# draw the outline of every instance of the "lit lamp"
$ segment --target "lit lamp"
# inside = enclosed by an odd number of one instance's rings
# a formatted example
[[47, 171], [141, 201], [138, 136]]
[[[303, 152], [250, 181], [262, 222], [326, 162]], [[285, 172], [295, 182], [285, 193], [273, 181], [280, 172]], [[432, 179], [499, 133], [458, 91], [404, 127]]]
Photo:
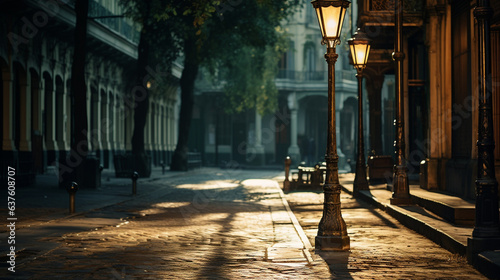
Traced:
[[322, 44], [327, 44], [327, 50], [325, 57], [328, 64], [328, 115], [327, 148], [325, 157], [326, 165], [326, 179], [323, 187], [324, 195], [323, 215], [318, 227], [318, 231], [315, 241], [315, 248], [321, 250], [348, 250], [350, 247], [350, 240], [347, 234], [346, 225], [341, 214], [341, 205], [340, 198], [341, 188], [338, 175], [338, 158], [336, 144], [335, 103], [335, 63], [338, 57], [335, 47], [340, 43], [340, 34], [345, 14], [350, 2], [345, 0], [316, 0], [311, 2], [316, 12], [322, 35]]
[[362, 87], [363, 71], [366, 66], [369, 54], [371, 40], [358, 28], [353, 37], [347, 41], [350, 47], [350, 51], [354, 67], [356, 68], [357, 72], [356, 76], [358, 80], [358, 147], [354, 185], [353, 183], [355, 196], [360, 190], [366, 190], [370, 188], [366, 178], [366, 170], [364, 150], [363, 123]]

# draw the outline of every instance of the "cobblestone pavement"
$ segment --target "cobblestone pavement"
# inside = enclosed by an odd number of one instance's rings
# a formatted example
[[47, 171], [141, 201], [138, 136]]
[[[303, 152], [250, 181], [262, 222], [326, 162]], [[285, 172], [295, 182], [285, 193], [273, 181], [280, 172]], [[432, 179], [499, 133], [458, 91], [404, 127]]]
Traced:
[[[45, 231], [38, 226], [20, 229], [18, 234], [27, 236], [23, 242], [32, 242], [28, 249], [18, 252], [16, 274], [5, 274], [6, 269], [1, 269], [0, 278], [17, 279], [248, 279], [330, 279], [327, 263], [318, 258], [309, 263], [303, 258], [291, 259], [297, 248], [289, 248], [287, 242], [297, 236], [296, 231], [287, 238], [278, 231], [278, 223], [273, 217], [280, 206], [284, 209], [279, 189], [265, 180], [243, 180], [257, 178], [271, 178], [280, 173], [267, 171], [232, 172], [219, 170], [213, 173], [188, 173], [184, 176], [166, 181], [155, 181], [148, 184], [156, 184], [161, 191], [157, 191], [154, 196], [146, 196], [87, 213], [84, 217], [79, 216], [55, 221], [46, 225]], [[265, 252], [279, 252], [274, 260]], [[265, 250], [278, 244], [282, 244], [273, 251]], [[278, 259], [284, 256], [283, 263]]]
[[[364, 202], [357, 201], [349, 195], [342, 193], [342, 215], [348, 227], [351, 250], [347, 252], [318, 253], [329, 264], [330, 270], [334, 278], [343, 279], [487, 279], [469, 265], [464, 257], [452, 254], [419, 234], [403, 226], [396, 220], [384, 212]], [[322, 215], [323, 194], [319, 191], [308, 191], [300, 192], [296, 191], [285, 195], [291, 208], [312, 244], [317, 233], [317, 227]]]

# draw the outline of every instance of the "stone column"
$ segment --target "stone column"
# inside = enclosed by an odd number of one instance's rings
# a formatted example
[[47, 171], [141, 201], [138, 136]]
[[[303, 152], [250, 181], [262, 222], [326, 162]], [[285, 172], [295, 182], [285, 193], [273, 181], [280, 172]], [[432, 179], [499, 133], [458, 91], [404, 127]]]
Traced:
[[290, 146], [288, 149], [288, 154], [292, 161], [292, 166], [297, 166], [301, 160], [300, 149], [297, 143], [298, 134], [297, 130], [298, 106], [295, 92], [294, 92], [288, 96], [288, 106], [291, 112], [290, 119]]
[[20, 78], [20, 118], [19, 122], [20, 128], [20, 133], [19, 152], [27, 152], [31, 151], [31, 104], [32, 106], [31, 97], [31, 87], [30, 80], [32, 80], [25, 76]]
[[421, 166], [420, 185], [422, 188], [431, 190], [436, 189], [444, 190], [446, 185], [446, 162], [451, 158], [452, 150], [451, 136], [452, 134], [451, 110], [452, 106], [452, 86], [451, 77], [452, 73], [451, 20], [451, 6], [447, 5], [445, 10], [438, 6], [434, 7], [429, 7], [429, 19], [426, 36], [426, 42], [428, 42], [429, 80], [429, 126], [426, 139], [424, 146], [428, 157]]
[[110, 141], [110, 136], [109, 134], [111, 130], [109, 128], [110, 122], [109, 105], [109, 96], [106, 88], [101, 96], [101, 118], [100, 122], [101, 126], [100, 131], [102, 141], [103, 151], [103, 155], [101, 158], [101, 162], [103, 162], [104, 167], [109, 167], [109, 157], [111, 148]]
[[101, 96], [99, 88], [97, 93], [96, 91], [95, 98], [92, 103], [92, 112], [94, 115], [94, 122], [92, 125], [90, 132], [88, 136], [89, 141], [92, 141], [93, 145], [93, 151], [101, 153], [102, 149], [101, 134], [99, 132], [101, 128]]
[[[67, 149], [65, 134], [66, 136], [66, 132], [64, 128], [64, 124], [66, 115], [66, 99], [67, 95], [64, 89], [64, 83], [58, 76], [56, 79], [55, 102], [55, 106], [54, 108], [56, 112], [55, 124], [56, 128], [56, 133], [55, 137], [58, 144], [59, 150], [59, 159], [63, 161], [66, 157], [66, 153]], [[76, 133], [81, 133], [80, 131]]]
[[158, 102], [154, 105], [155, 107], [155, 122], [154, 139], [155, 137], [154, 144], [157, 162], [156, 162], [158, 165], [161, 160], [161, 137], [162, 129], [161, 108], [159, 102]]
[[[132, 151], [131, 139], [133, 131], [133, 123], [134, 113], [132, 108], [127, 108], [131, 110], [124, 122], [125, 123], [120, 125], [120, 130], [119, 139], [123, 139], [122, 141], [121, 148], [127, 151]], [[124, 104], [123, 98], [122, 98], [119, 105], [121, 109], [122, 108], [127, 105]], [[125, 129], [126, 126], [126, 131]]]
[[161, 120], [161, 138], [160, 142], [161, 152], [161, 162], [162, 160], [165, 165], [167, 162], [166, 154], [167, 150], [167, 132], [166, 134], [167, 126], [167, 122], [165, 108], [165, 104], [162, 103], [160, 107], [161, 112], [160, 116]]
[[259, 111], [255, 110], [255, 141], [254, 145], [247, 150], [247, 160], [250, 164], [255, 165], [264, 165], [265, 163], [265, 150], [262, 144], [262, 116], [257, 112]]
[[[53, 79], [47, 77], [43, 79], [44, 97], [44, 110], [46, 117], [46, 128], [45, 143], [47, 151], [48, 162], [47, 163], [48, 165], [52, 165], [56, 159], [56, 152], [59, 148], [56, 141], [55, 132], [55, 124], [56, 126], [55, 117], [56, 112], [55, 107], [55, 95]], [[4, 85], [5, 87], [5, 80]]]

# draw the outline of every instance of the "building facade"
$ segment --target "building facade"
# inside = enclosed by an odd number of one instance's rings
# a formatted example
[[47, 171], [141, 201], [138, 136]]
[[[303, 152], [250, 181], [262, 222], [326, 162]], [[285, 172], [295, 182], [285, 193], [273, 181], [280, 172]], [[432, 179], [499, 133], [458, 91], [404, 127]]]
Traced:
[[[286, 156], [290, 155], [294, 166], [303, 161], [311, 165], [324, 160], [327, 137], [327, 91], [328, 85], [327, 64], [324, 58], [326, 47], [321, 44], [321, 34], [315, 12], [309, 1], [304, 0], [300, 9], [283, 23], [283, 27], [289, 35], [289, 49], [282, 57], [279, 63], [279, 71], [275, 82], [279, 92], [278, 105], [275, 113], [262, 116], [252, 109], [238, 115], [226, 115], [220, 105], [224, 89], [211, 86], [202, 77], [197, 84], [197, 94], [193, 124], [190, 136], [190, 149], [203, 152], [205, 165], [221, 165], [232, 161], [242, 165], [282, 165]], [[349, 55], [347, 41], [355, 31], [355, 20], [357, 9], [349, 8], [343, 25], [341, 43], [337, 46], [338, 60], [336, 64], [336, 113], [338, 154], [340, 158], [339, 165], [341, 170], [350, 171], [349, 163], [355, 161], [357, 100], [357, 83], [353, 66], [349, 64]]]
[[[435, 0], [420, 1], [406, 0], [404, 4], [404, 30], [403, 35], [405, 59], [404, 64], [404, 95], [406, 138], [406, 156], [410, 173], [420, 174], [420, 184], [422, 188], [450, 192], [466, 198], [474, 198], [477, 166], [478, 110], [478, 83], [479, 79], [477, 22], [472, 14], [477, 1], [457, 1]], [[367, 81], [373, 89], [381, 88], [388, 76], [393, 74], [393, 63], [390, 55], [394, 48], [394, 1], [386, 0], [358, 0], [358, 25], [373, 39], [372, 50], [368, 62]], [[500, 84], [500, 1], [490, 1], [494, 12], [491, 22], [491, 44], [492, 56], [487, 58], [491, 60], [492, 70], [493, 118], [494, 136], [497, 146], [495, 153], [497, 179], [500, 173], [500, 150], [498, 146], [500, 142], [500, 100], [499, 96]], [[383, 101], [383, 94], [376, 91], [368, 106], [374, 106], [383, 113], [392, 109], [393, 104]], [[373, 120], [375, 127], [381, 126], [383, 131], [389, 128], [380, 120]], [[377, 143], [382, 139], [369, 139]]]
[[[2, 168], [9, 166], [16, 168], [19, 175], [30, 183], [34, 181], [36, 174], [58, 171], [58, 163], [66, 158], [71, 145], [72, 118], [80, 117], [72, 115], [72, 109], [79, 104], [73, 104], [70, 91], [75, 19], [75, 11], [71, 1], [26, 1], [4, 1], [0, 14], [0, 53], [2, 104], [0, 108], [3, 121], [0, 129], [2, 142], [1, 153]], [[87, 86], [87, 114], [89, 149], [92, 156], [96, 156], [104, 168], [113, 168], [113, 156], [130, 151], [133, 126], [134, 102], [132, 98], [132, 90], [136, 65], [139, 34], [137, 26], [124, 17], [110, 17], [124, 14], [117, 1], [95, 0], [90, 2], [87, 30], [87, 58], [85, 79]], [[153, 88], [146, 130], [146, 149], [156, 164], [170, 159], [169, 153], [175, 148], [177, 129], [178, 93], [175, 78], [171, 86], [161, 91]], [[152, 64], [150, 71], [152, 81], [158, 69]], [[178, 79], [181, 71], [176, 67], [172, 74]]]

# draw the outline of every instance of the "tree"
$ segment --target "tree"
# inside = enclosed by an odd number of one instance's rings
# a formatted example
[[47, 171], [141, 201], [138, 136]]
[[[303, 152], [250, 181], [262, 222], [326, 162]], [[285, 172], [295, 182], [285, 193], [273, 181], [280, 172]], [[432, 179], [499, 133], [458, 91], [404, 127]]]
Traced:
[[87, 20], [89, 4], [88, 0], [76, 0], [75, 5], [76, 20], [75, 27], [74, 48], [71, 72], [71, 93], [73, 105], [72, 108], [72, 114], [71, 150], [66, 162], [60, 162], [59, 167], [59, 179], [61, 187], [67, 187], [73, 181], [77, 181], [78, 177], [82, 178], [83, 170], [84, 165], [88, 152], [88, 138], [86, 132], [88, 131], [87, 114], [87, 104], [85, 76], [86, 54], [87, 30]]
[[[288, 15], [299, 1], [281, 0], [216, 1], [196, 0], [187, 1], [171, 0], [161, 1], [157, 0], [121, 0], [132, 14], [136, 15], [143, 28], [141, 35], [149, 33], [148, 26], [145, 22], [154, 18], [157, 22], [151, 22], [151, 27], [162, 25], [161, 33], [154, 33], [157, 39], [162, 40], [163, 44], [155, 43], [156, 53], [160, 51], [171, 56], [166, 59], [165, 64], [172, 63], [182, 52], [184, 59], [184, 67], [180, 81], [181, 95], [181, 106], [179, 120], [179, 129], [177, 145], [172, 157], [171, 170], [187, 170], [188, 140], [194, 101], [194, 90], [195, 80], [202, 65], [213, 71], [219, 67], [226, 67], [230, 64], [227, 60], [229, 56], [236, 57], [240, 55], [239, 51], [253, 52], [262, 59], [260, 65], [265, 65], [259, 52], [270, 53], [266, 48], [270, 46], [275, 47], [281, 35], [276, 29], [279, 25], [280, 21]], [[228, 88], [228, 92], [239, 93], [241, 97], [244, 89], [237, 89], [236, 83], [232, 83], [236, 87]], [[143, 130], [143, 121], [135, 123], [136, 129]], [[148, 1], [156, 8], [148, 10], [144, 8]], [[264, 102], [258, 100], [247, 105], [253, 106]], [[270, 72], [263, 71], [261, 77], [269, 77]], [[264, 87], [271, 88], [270, 83], [266, 82]], [[253, 71], [262, 71], [256, 67]], [[142, 118], [143, 110], [138, 117]]]
[[[277, 31], [280, 21], [292, 12], [298, 1], [254, 0], [252, 1], [241, 1], [231, 10], [222, 14], [220, 6], [210, 7], [194, 12], [194, 24], [190, 23], [189, 15], [183, 29], [188, 35], [184, 41], [185, 45], [183, 51], [185, 58], [183, 77], [181, 79], [181, 108], [179, 124], [179, 136], [176, 149], [172, 158], [171, 170], [187, 170], [187, 147], [194, 97], [194, 84], [199, 67], [203, 65], [214, 73], [220, 68], [227, 69], [221, 73], [221, 77], [229, 82], [226, 91], [233, 98], [229, 98], [229, 102], [233, 103], [245, 100], [244, 106], [237, 109], [242, 110], [246, 107], [256, 107], [262, 112], [270, 110], [264, 104], [274, 104], [264, 99], [277, 94], [274, 85], [274, 77], [276, 73], [268, 63], [273, 63], [273, 59], [265, 60], [279, 49], [278, 45], [283, 34]], [[229, 5], [231, 1], [225, 1], [220, 5]], [[234, 63], [243, 59], [244, 63]], [[255, 67], [244, 67], [250, 64]], [[260, 82], [251, 84], [257, 80]], [[202, 19], [197, 20], [200, 15]], [[277, 61], [273, 64], [277, 66]]]
[[149, 177], [151, 172], [151, 164], [148, 156], [146, 155], [144, 134], [149, 106], [149, 102], [151, 91], [147, 85], [148, 79], [153, 79], [159, 77], [151, 77], [147, 70], [151, 68], [151, 62], [154, 61], [161, 64], [168, 65], [174, 60], [177, 54], [171, 50], [174, 48], [170, 33], [164, 31], [169, 29], [163, 21], [158, 21], [156, 12], [161, 6], [162, 1], [156, 0], [144, 0], [140, 1], [132, 0], [122, 0], [121, 3], [125, 7], [127, 15], [131, 17], [137, 22], [141, 24], [140, 38], [138, 48], [138, 56], [135, 74], [136, 80], [132, 90], [134, 101], [134, 128], [131, 141], [132, 147], [132, 160], [135, 166], [135, 169], [141, 177]]
[[135, 106], [134, 123], [134, 128], [131, 141], [132, 147], [133, 160], [135, 164], [135, 169], [141, 177], [150, 177], [151, 169], [150, 163], [144, 149], [144, 133], [149, 105], [149, 91], [148, 87], [143, 85], [143, 81], [147, 74], [146, 69], [149, 61], [150, 45], [150, 28], [151, 24], [149, 19], [151, 12], [151, 0], [144, 0], [143, 3], [143, 13], [145, 16], [142, 22], [142, 27], [138, 49], [138, 56], [136, 74], [136, 82], [138, 86], [134, 87], [133, 93]]
[[215, 81], [218, 82], [224, 81], [225, 102], [224, 109], [227, 114], [239, 113], [251, 108], [255, 108], [261, 115], [272, 112], [277, 108], [278, 91], [275, 84], [275, 79], [278, 72], [278, 63], [281, 56], [287, 49], [286, 38], [283, 32], [282, 38], [274, 45], [268, 45], [263, 48], [259, 48], [248, 46], [242, 48], [238, 55], [232, 56], [229, 55], [221, 62], [223, 71], [216, 74]]

